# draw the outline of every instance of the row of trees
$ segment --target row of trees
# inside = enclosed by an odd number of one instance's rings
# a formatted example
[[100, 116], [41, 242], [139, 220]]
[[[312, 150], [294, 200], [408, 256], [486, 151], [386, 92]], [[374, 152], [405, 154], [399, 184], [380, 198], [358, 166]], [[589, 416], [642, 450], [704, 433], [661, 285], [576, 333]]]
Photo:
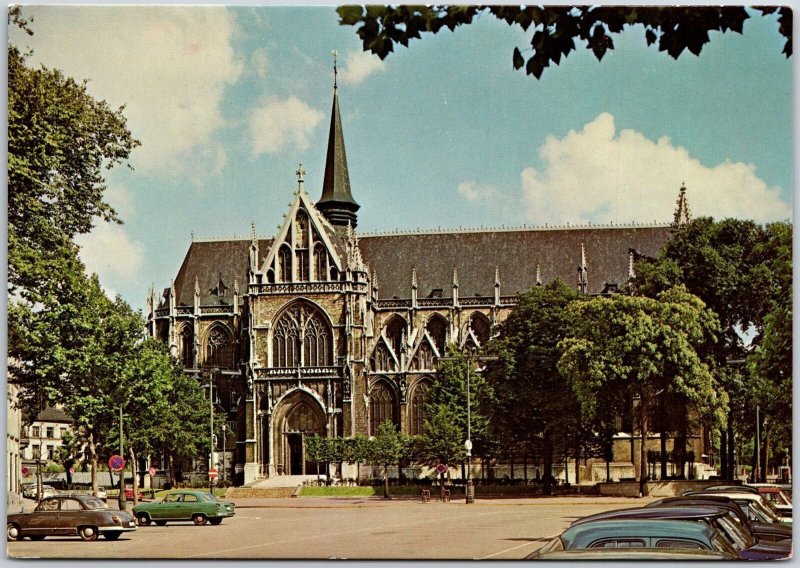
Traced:
[[[138, 143], [129, 132], [121, 109], [112, 109], [88, 95], [85, 83], [78, 83], [55, 70], [31, 67], [17, 47], [8, 45], [8, 284], [9, 382], [20, 388], [15, 403], [23, 409], [26, 422], [31, 422], [46, 406], [60, 406], [74, 421], [74, 439], [67, 440], [60, 458], [65, 465], [82, 460], [84, 447], [91, 465], [94, 489], [99, 460], [118, 450], [120, 408], [125, 416], [124, 427], [127, 453], [132, 463], [158, 450], [172, 461], [193, 458], [210, 443], [203, 412], [203, 391], [197, 381], [183, 373], [162, 343], [146, 338], [143, 318], [118, 296], [112, 300], [106, 295], [96, 275], [89, 275], [79, 257], [75, 237], [89, 232], [95, 222], [121, 222], [114, 210], [104, 199], [106, 170], [125, 162]], [[32, 33], [16, 6], [9, 11], [10, 22]]]

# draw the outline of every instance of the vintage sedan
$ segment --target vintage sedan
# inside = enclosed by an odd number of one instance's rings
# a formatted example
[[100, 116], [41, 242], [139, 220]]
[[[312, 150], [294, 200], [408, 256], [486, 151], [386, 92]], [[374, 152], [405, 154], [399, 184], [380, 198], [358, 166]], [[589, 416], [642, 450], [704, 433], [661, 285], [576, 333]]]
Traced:
[[197, 490], [179, 490], [168, 493], [160, 502], [141, 503], [134, 508], [133, 512], [140, 526], [145, 526], [154, 521], [157, 525], [164, 525], [168, 522], [179, 521], [192, 521], [197, 525], [203, 525], [207, 523], [218, 526], [224, 518], [235, 516], [235, 507], [233, 503], [220, 501], [212, 494]]
[[124, 532], [136, 530], [135, 518], [125, 511], [111, 510], [104, 501], [89, 495], [59, 495], [43, 499], [33, 512], [7, 515], [7, 537], [8, 541], [19, 540], [27, 537], [33, 540], [42, 540], [49, 536], [77, 536], [86, 541], [95, 541], [101, 533], [107, 540], [116, 540]]
[[528, 556], [529, 559], [539, 559], [552, 552], [563, 550], [605, 548], [655, 548], [717, 551], [735, 557], [739, 556], [737, 552], [723, 536], [716, 529], [705, 524], [675, 520], [623, 519], [625, 520], [598, 520], [572, 526], [537, 551]]

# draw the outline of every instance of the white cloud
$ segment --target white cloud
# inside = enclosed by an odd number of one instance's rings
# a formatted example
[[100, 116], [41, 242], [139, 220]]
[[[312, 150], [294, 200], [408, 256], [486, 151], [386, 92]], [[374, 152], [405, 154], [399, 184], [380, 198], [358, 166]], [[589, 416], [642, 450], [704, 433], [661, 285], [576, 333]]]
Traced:
[[126, 187], [119, 184], [108, 186], [103, 196], [105, 200], [114, 208], [120, 218], [124, 220], [131, 217], [136, 211], [132, 198]]
[[309, 136], [323, 118], [323, 113], [293, 96], [285, 100], [271, 101], [251, 112], [250, 125], [252, 140], [251, 152], [254, 157], [264, 153], [270, 154], [289, 149], [302, 151], [309, 147]]
[[35, 17], [35, 36], [23, 41], [34, 49], [34, 58], [49, 67], [59, 68], [76, 79], [90, 78], [89, 91], [93, 96], [107, 100], [113, 108], [125, 103], [129, 129], [143, 144], [132, 153], [131, 163], [145, 174], [155, 171], [196, 172], [198, 164], [206, 165], [208, 154], [215, 156], [210, 167], [216, 167], [218, 162], [212, 141], [213, 134], [225, 124], [220, 109], [224, 88], [238, 79], [244, 67], [235, 55], [231, 42], [235, 29], [234, 17], [223, 7], [139, 6], [41, 6], [29, 9]]
[[109, 282], [126, 283], [135, 282], [144, 266], [144, 247], [142, 243], [131, 240], [126, 233], [123, 226], [102, 222], [88, 234], [79, 236], [76, 241], [80, 247], [80, 257], [86, 266], [88, 273], [97, 273], [106, 287]]
[[458, 193], [464, 197], [470, 202], [474, 202], [483, 199], [487, 199], [497, 197], [501, 194], [499, 192], [494, 186], [486, 186], [478, 185], [474, 180], [468, 180], [460, 183], [457, 188]]
[[755, 165], [728, 161], [709, 167], [702, 164], [683, 147], [674, 146], [667, 136], [653, 142], [637, 131], [626, 129], [617, 134], [613, 115], [602, 113], [580, 131], [571, 131], [562, 138], [548, 137], [538, 152], [545, 166], [541, 172], [530, 166], [521, 172], [521, 180], [529, 217], [534, 223], [557, 222], [587, 222], [671, 221], [680, 184], [685, 181], [691, 216], [709, 215], [715, 218], [736, 217], [756, 220], [760, 222], [791, 218], [791, 205], [780, 197], [780, 188], [770, 187], [755, 174]]
[[344, 66], [339, 75], [342, 82], [346, 84], [358, 84], [362, 82], [371, 74], [385, 69], [385, 62], [372, 53], [357, 50], [347, 54], [344, 59]]
[[265, 79], [268, 73], [270, 66], [270, 60], [268, 56], [267, 48], [259, 48], [251, 54], [249, 67], [254, 74], [261, 79]]

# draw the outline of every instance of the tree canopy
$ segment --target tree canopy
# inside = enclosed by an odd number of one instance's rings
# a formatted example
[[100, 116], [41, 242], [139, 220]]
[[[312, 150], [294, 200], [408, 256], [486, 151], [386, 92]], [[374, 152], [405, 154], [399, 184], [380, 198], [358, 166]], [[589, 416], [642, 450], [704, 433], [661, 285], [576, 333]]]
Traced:
[[[614, 47], [613, 36], [633, 26], [643, 26], [648, 45], [656, 44], [658, 49], [676, 59], [686, 50], [697, 56], [711, 39], [709, 32], [742, 32], [744, 22], [751, 16], [743, 6], [507, 6], [503, 5], [411, 6], [345, 5], [337, 9], [342, 25], [356, 26], [365, 51], [370, 51], [384, 60], [398, 44], [407, 47], [411, 39], [420, 39], [422, 33], [436, 33], [444, 29], [452, 31], [457, 27], [470, 24], [483, 14], [490, 14], [512, 26], [519, 26], [525, 31], [532, 31], [527, 60], [519, 47], [513, 48], [512, 63], [515, 70], [525, 67], [525, 72], [538, 78], [551, 63], [556, 64], [576, 49], [576, 40], [583, 41], [599, 61]], [[786, 7], [758, 7], [762, 15], [778, 13], [779, 33], [786, 39], [783, 52], [788, 58], [792, 53], [792, 10]]]

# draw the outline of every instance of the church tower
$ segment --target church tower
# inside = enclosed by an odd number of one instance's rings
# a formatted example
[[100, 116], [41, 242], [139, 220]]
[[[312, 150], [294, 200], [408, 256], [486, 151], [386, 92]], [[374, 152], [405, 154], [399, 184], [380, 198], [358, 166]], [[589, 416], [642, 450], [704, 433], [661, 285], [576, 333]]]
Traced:
[[344, 140], [339, 109], [336, 76], [336, 65], [334, 61], [334, 89], [332, 109], [322, 195], [316, 207], [332, 225], [342, 227], [349, 225], [355, 228], [357, 224], [357, 210], [361, 207], [353, 198], [351, 192]]

